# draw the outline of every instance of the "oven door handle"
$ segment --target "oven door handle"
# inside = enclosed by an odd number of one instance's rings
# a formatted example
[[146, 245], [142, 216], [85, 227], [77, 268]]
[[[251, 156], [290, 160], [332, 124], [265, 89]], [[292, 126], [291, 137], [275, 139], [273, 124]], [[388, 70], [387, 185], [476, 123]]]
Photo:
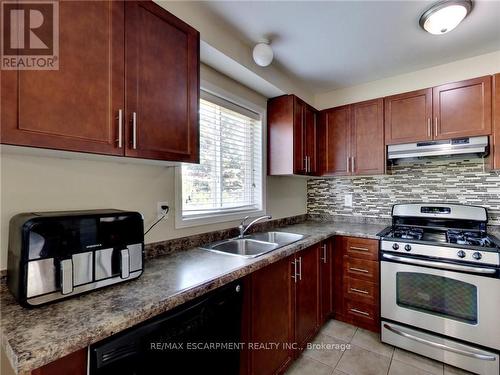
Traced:
[[384, 327], [388, 330], [398, 335], [417, 342], [433, 347], [459, 354], [477, 359], [489, 361], [495, 361], [497, 357], [490, 355], [486, 354], [482, 354], [476, 353], [461, 349], [452, 347], [439, 343], [434, 342], [420, 337], [415, 336], [411, 334], [395, 328], [388, 324], [384, 323]]
[[451, 264], [443, 262], [422, 260], [404, 257], [396, 256], [389, 254], [384, 254], [381, 256], [386, 259], [404, 263], [422, 266], [436, 267], [438, 268], [457, 271], [461, 271], [473, 273], [484, 274], [495, 274], [498, 270], [490, 268], [468, 266]]

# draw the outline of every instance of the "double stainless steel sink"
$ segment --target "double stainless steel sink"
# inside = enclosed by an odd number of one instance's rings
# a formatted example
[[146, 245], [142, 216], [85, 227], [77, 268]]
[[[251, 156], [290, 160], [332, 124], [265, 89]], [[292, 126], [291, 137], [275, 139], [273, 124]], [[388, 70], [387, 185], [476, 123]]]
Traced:
[[215, 242], [202, 247], [203, 249], [215, 252], [248, 258], [254, 258], [295, 242], [304, 238], [304, 235], [292, 233], [271, 231], [269, 232], [263, 232], [247, 235], [242, 238], [237, 238]]

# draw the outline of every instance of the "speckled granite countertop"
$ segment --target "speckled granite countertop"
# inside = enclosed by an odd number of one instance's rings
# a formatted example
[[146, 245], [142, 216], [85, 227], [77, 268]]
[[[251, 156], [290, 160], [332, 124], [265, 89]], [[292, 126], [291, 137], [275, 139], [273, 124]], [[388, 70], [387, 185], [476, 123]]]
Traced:
[[340, 223], [305, 222], [277, 229], [308, 235], [304, 239], [260, 257], [252, 259], [247, 259], [215, 253], [196, 248], [149, 260], [145, 265], [145, 272], [139, 279], [107, 288], [47, 306], [33, 309], [26, 309], [17, 304], [4, 283], [0, 284], [1, 324], [1, 343], [13, 367], [18, 373], [27, 374], [32, 370], [146, 320], [207, 292], [241, 277], [333, 235], [345, 235], [377, 239], [376, 234], [383, 229], [386, 225]]

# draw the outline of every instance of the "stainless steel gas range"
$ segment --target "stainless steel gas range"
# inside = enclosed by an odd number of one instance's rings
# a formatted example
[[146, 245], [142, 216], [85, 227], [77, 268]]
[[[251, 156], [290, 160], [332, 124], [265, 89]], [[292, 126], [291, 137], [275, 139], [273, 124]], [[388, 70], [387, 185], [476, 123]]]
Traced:
[[486, 208], [454, 204], [432, 204], [415, 203], [394, 205], [392, 213], [393, 225], [380, 233], [381, 279], [381, 319], [382, 341], [479, 374], [498, 375], [500, 370], [500, 240], [487, 233], [487, 213]]

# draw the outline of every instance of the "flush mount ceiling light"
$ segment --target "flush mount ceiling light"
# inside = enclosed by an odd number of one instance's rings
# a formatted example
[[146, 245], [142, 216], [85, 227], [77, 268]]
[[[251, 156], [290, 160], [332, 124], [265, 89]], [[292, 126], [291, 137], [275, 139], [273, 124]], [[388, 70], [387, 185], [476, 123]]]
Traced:
[[426, 11], [422, 15], [419, 22], [421, 27], [428, 32], [435, 35], [439, 35], [447, 33], [457, 27], [460, 23], [472, 10], [472, 0], [446, 0], [434, 4]]
[[270, 65], [273, 59], [274, 55], [273, 51], [268, 41], [264, 41], [260, 42], [254, 47], [253, 52], [253, 58], [256, 64], [263, 67]]

